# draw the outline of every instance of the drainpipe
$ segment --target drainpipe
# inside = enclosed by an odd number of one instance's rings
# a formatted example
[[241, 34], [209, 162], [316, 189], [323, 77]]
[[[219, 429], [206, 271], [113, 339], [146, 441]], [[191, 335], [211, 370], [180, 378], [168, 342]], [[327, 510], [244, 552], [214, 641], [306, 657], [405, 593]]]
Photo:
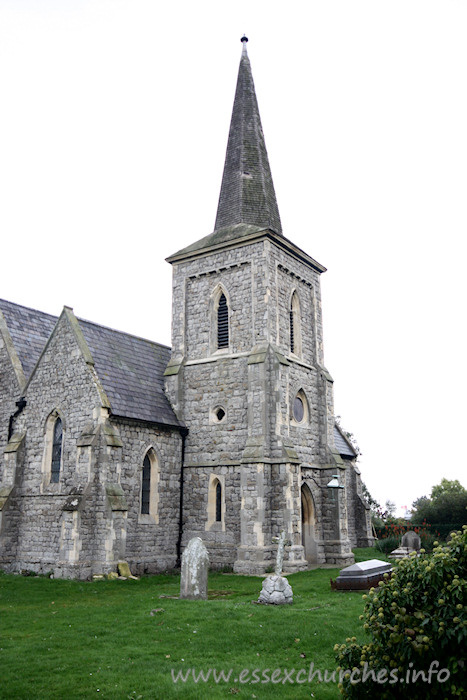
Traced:
[[17, 409], [15, 413], [12, 414], [9, 419], [8, 436], [8, 440], [9, 442], [13, 434], [13, 425], [14, 421], [21, 413], [25, 407], [27, 403], [25, 398], [21, 397], [19, 401], [16, 402]]
[[176, 567], [181, 568], [181, 546], [183, 531], [183, 507], [184, 485], [184, 468], [185, 450], [186, 438], [189, 432], [187, 428], [181, 428], [180, 432], [182, 439], [181, 467], [180, 476], [180, 488], [179, 511], [179, 524], [178, 537], [176, 549], [177, 554]]

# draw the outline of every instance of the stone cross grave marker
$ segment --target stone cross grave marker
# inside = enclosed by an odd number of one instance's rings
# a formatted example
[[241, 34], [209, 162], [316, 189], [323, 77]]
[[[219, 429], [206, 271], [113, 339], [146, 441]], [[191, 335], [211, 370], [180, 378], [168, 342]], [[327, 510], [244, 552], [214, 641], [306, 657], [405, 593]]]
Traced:
[[282, 571], [284, 554], [284, 550], [286, 545], [290, 545], [293, 543], [285, 538], [285, 532], [283, 529], [279, 537], [272, 538], [272, 542], [278, 544], [277, 554], [276, 558], [275, 575], [280, 576], [282, 575]]
[[182, 556], [180, 590], [180, 599], [197, 599], [206, 600], [208, 588], [208, 573], [209, 559], [207, 550], [200, 537], [195, 537], [190, 540]]

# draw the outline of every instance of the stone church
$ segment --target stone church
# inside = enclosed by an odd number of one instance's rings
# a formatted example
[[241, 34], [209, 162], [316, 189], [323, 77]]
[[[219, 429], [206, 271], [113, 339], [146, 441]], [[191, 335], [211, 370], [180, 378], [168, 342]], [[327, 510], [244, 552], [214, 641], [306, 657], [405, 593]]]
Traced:
[[352, 547], [372, 544], [369, 507], [363, 499], [355, 450], [334, 420], [333, 381], [324, 364], [320, 278], [325, 268], [283, 235], [244, 37], [215, 227], [212, 233], [167, 258], [173, 269], [172, 348], [77, 318], [67, 306], [59, 318], [0, 299], [0, 568], [10, 572], [26, 570], [82, 579], [115, 570], [118, 560], [127, 560], [134, 574], [152, 573], [176, 567], [188, 539], [198, 535], [207, 544], [212, 568], [232, 567], [235, 572], [261, 575], [275, 561], [273, 538], [284, 530], [291, 544], [286, 548], [284, 571], [294, 572], [325, 563], [342, 566], [353, 562]]

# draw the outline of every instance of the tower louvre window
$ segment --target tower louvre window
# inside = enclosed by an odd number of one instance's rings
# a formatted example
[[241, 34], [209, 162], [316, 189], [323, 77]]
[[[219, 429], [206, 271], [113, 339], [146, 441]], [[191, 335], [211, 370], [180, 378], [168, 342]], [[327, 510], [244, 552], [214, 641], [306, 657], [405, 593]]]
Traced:
[[301, 324], [300, 303], [298, 295], [296, 291], [294, 291], [291, 298], [289, 313], [289, 340], [290, 352], [297, 356], [301, 356], [302, 349], [301, 336]]
[[228, 307], [226, 298], [224, 294], [220, 295], [217, 314], [217, 345], [219, 349], [228, 347], [229, 341]]
[[61, 419], [59, 417], [55, 420], [53, 435], [52, 455], [51, 466], [51, 482], [58, 483], [59, 481], [61, 462], [63, 435], [63, 428]]
[[150, 514], [150, 497], [151, 475], [151, 462], [147, 454], [144, 459], [143, 465], [142, 480], [141, 503], [141, 514]]
[[290, 351], [293, 353], [295, 349], [294, 334], [294, 314], [293, 310], [290, 310], [289, 314], [290, 332]]

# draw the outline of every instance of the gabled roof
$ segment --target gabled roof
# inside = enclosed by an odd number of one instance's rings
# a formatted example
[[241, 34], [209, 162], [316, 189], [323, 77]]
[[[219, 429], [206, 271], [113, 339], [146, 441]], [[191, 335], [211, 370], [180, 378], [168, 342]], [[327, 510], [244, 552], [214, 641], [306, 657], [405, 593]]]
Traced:
[[95, 369], [110, 402], [113, 415], [172, 426], [181, 426], [177, 419], [164, 392], [164, 382], [163, 375], [172, 353], [169, 347], [147, 340], [89, 322], [77, 319], [95, 364]]
[[59, 317], [50, 315], [40, 311], [19, 305], [0, 299], [0, 311], [2, 311], [17, 354], [22, 366], [25, 377], [28, 379], [39, 358], [42, 351]]
[[341, 428], [336, 424], [334, 426], [334, 439], [336, 447], [341, 457], [349, 459], [353, 459], [357, 457], [357, 453], [349, 441], [344, 434]]
[[[170, 358], [171, 349], [166, 346], [80, 319], [76, 319], [92, 358], [97, 375], [110, 402], [112, 414], [123, 417], [171, 426], [180, 426], [165, 394], [163, 375]], [[12, 303], [4, 300], [0, 300], [0, 310], [4, 315], [6, 324], [26, 378], [29, 379], [55, 327], [58, 317]]]

